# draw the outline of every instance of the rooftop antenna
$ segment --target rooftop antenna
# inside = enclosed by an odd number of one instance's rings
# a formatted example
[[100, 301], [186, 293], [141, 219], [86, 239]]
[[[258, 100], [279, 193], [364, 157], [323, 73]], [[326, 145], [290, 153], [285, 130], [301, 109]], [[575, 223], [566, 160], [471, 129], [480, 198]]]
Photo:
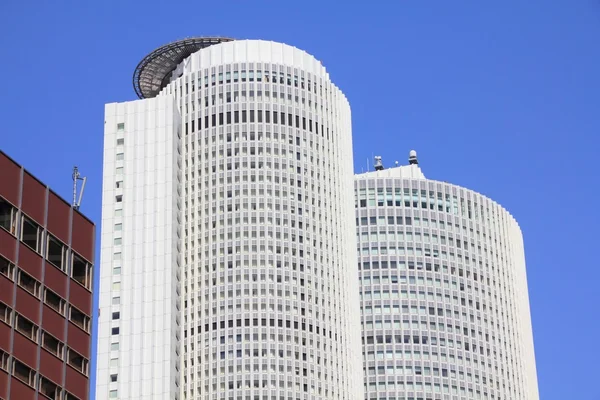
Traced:
[[[77, 166], [74, 166], [73, 171], [72, 177], [73, 181], [73, 199], [72, 206], [75, 210], [79, 210], [81, 203], [84, 190], [87, 178], [88, 177], [81, 177]], [[82, 183], [79, 194], [79, 197], [77, 197], [77, 184], [81, 179]]]
[[417, 154], [418, 153], [414, 150], [411, 150], [409, 153], [409, 164], [412, 165], [418, 165]]
[[375, 156], [374, 159], [374, 166], [376, 171], [379, 171], [384, 169], [381, 156]]

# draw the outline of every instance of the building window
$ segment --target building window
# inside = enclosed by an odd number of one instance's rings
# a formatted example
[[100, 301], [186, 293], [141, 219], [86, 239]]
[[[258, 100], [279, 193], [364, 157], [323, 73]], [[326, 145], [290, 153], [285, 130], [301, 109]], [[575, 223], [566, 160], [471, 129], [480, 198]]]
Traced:
[[113, 327], [111, 330], [111, 334], [114, 335], [119, 335], [119, 327]]
[[9, 325], [11, 325], [12, 309], [5, 304], [0, 302], [0, 320]]
[[64, 344], [46, 332], [42, 332], [42, 347], [51, 353], [59, 358], [63, 359]]
[[67, 246], [51, 235], [49, 233], [47, 236], [47, 253], [46, 257], [49, 262], [60, 269], [65, 271], [67, 264]]
[[80, 400], [79, 398], [71, 394], [67, 393], [65, 393], [65, 400]]
[[118, 342], [114, 343], [111, 343], [111, 350], [114, 351], [118, 351], [120, 347]]
[[117, 139], [117, 143], [116, 141], [117, 146], [122, 145], [124, 145], [124, 139], [122, 138]]
[[78, 353], [73, 350], [69, 348], [68, 351], [68, 356], [67, 360], [68, 364], [80, 372], [87, 376], [88, 370], [88, 360]]
[[17, 209], [5, 200], [0, 197], [0, 226], [9, 232], [14, 235], [16, 234], [17, 214]]
[[66, 301], [58, 295], [50, 290], [46, 288], [44, 291], [44, 303], [62, 315], [64, 315], [66, 305]]
[[120, 161], [124, 160], [124, 153], [117, 153], [116, 156], [116, 161]]
[[70, 310], [69, 320], [82, 329], [87, 332], [89, 332], [90, 324], [90, 317], [85, 314], [72, 306], [71, 305]]
[[113, 312], [112, 314], [112, 318], [113, 320], [117, 320], [120, 319], [120, 312]]
[[8, 261], [10, 260], [3, 258], [5, 257], [0, 256], [0, 274], [4, 275], [5, 276], [10, 280], [14, 280], [14, 264]]
[[112, 367], [118, 367], [118, 358], [112, 358], [110, 361], [110, 362], [109, 366]]
[[110, 377], [110, 382], [117, 382], [118, 378], [118, 374], [111, 374]]
[[0, 369], [1, 369], [8, 372], [9, 358], [9, 354], [0, 349]]
[[41, 227], [32, 220], [25, 216], [22, 217], [21, 232], [21, 241], [35, 251], [39, 253], [41, 249], [42, 239], [42, 235], [43, 231]]
[[115, 305], [120, 305], [120, 297], [113, 297], [112, 300], [112, 304]]
[[18, 285], [35, 296], [39, 298], [41, 284], [37, 280], [26, 273], [22, 270], [18, 269]]
[[120, 131], [124, 130], [125, 124], [123, 123], [118, 123], [117, 126], [117, 130]]
[[36, 375], [34, 370], [30, 368], [26, 365], [22, 363], [17, 360], [13, 360], [13, 368], [12, 372], [13, 376], [30, 386], [35, 387], [35, 379]]
[[116, 275], [120, 275], [121, 273], [121, 267], [114, 267], [113, 270], [113, 274]]
[[114, 245], [121, 245], [122, 243], [122, 238], [114, 238]]
[[109, 393], [109, 398], [114, 399], [116, 399], [118, 396], [118, 391], [116, 390], [111, 390]]
[[32, 322], [22, 316], [17, 314], [15, 317], [16, 321], [16, 330], [33, 341], [37, 343], [38, 333], [38, 327]]
[[90, 264], [80, 256], [73, 252], [72, 263], [72, 268], [71, 275], [73, 279], [82, 285], [89, 290], [91, 287], [92, 273]]
[[52, 400], [58, 400], [62, 397], [61, 394], [61, 389], [55, 384], [49, 380], [44, 377], [40, 376], [39, 383], [39, 390], [41, 394]]
[[123, 199], [123, 196], [121, 195], [117, 195], [115, 198], [115, 199], [117, 203], [121, 203]]

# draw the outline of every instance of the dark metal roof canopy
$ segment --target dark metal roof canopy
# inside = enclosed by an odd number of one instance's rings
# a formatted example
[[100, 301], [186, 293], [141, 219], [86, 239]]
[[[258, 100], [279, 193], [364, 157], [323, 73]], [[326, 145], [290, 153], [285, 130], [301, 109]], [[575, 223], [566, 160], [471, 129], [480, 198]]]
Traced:
[[140, 99], [155, 97], [169, 82], [170, 75], [181, 62], [190, 55], [201, 49], [217, 44], [234, 40], [233, 38], [217, 37], [197, 37], [176, 41], [160, 47], [149, 54], [138, 64], [134, 72], [133, 79], [134, 90]]

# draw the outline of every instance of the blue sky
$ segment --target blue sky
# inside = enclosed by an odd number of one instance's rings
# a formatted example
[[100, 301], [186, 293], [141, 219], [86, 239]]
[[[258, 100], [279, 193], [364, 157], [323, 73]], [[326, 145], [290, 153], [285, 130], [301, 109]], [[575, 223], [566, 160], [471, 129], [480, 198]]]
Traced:
[[355, 168], [359, 173], [372, 155], [381, 155], [388, 166], [397, 160], [405, 164], [410, 149], [417, 149], [422, 168], [429, 178], [453, 182], [490, 196], [508, 209], [519, 222], [524, 232], [540, 393], [543, 400], [599, 399], [600, 315], [600, 263], [593, 250], [599, 248], [597, 228], [600, 223], [598, 208], [586, 202], [600, 196], [600, 170], [594, 157], [600, 150], [600, 0], [560, 1], [542, 0], [526, 1], [309, 1], [297, 2], [253, 1], [205, 2], [111, 1], [80, 2], [5, 0], [0, 3], [1, 92], [0, 99], [0, 147], [64, 197], [70, 198], [72, 165], [89, 178], [81, 210], [98, 223], [100, 219], [103, 118], [104, 103], [135, 99], [131, 81], [134, 67], [147, 53], [167, 42], [191, 36], [216, 35], [277, 40], [302, 48], [324, 62], [333, 80], [346, 94], [352, 106]]

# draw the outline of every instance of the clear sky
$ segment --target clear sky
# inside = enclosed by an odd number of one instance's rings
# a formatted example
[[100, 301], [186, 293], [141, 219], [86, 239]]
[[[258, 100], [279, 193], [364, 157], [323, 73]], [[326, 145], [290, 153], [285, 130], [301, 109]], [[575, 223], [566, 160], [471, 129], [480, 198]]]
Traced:
[[104, 103], [135, 100], [132, 84], [133, 69], [145, 55], [164, 43], [191, 36], [214, 35], [281, 41], [303, 49], [320, 59], [352, 104], [355, 170], [363, 171], [372, 155], [383, 155], [384, 164], [406, 163], [409, 149], [417, 149], [422, 169], [429, 178], [453, 182], [488, 195], [508, 209], [520, 223], [525, 240], [539, 385], [542, 400], [600, 399], [600, 290], [599, 237], [600, 214], [593, 202], [600, 194], [598, 156], [600, 148], [600, 0], [425, 1], [192, 1], [112, 0], [82, 1], [4, 0], [0, 2], [0, 122], [0, 148], [69, 200], [71, 193], [71, 169], [74, 164], [89, 178], [81, 210], [100, 224], [101, 182]]

